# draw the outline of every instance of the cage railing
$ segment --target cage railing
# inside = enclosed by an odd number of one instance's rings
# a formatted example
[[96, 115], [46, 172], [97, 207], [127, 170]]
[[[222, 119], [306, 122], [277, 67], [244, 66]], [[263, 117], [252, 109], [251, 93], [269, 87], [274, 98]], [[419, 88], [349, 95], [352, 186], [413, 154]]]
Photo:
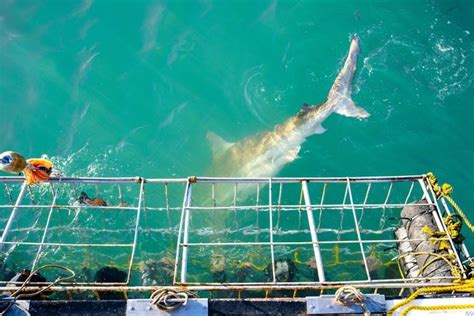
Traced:
[[[395, 238], [366, 238], [361, 224], [367, 211], [381, 209], [380, 225], [384, 225], [387, 218], [386, 211], [400, 209], [416, 200], [425, 199], [426, 203], [417, 204], [433, 207], [433, 216], [439, 231], [449, 232], [442, 219], [444, 214], [452, 213], [444, 199], [438, 201], [424, 174], [411, 176], [343, 177], [232, 178], [202, 177], [151, 179], [141, 177], [93, 178], [77, 178], [69, 177], [53, 178], [42, 186], [48, 188], [51, 197], [46, 203], [25, 184], [23, 177], [0, 177], [4, 190], [4, 198], [0, 200], [1, 219], [5, 220], [0, 241], [0, 249], [6, 262], [10, 253], [3, 248], [22, 246], [32, 246], [37, 247], [30, 266], [30, 270], [37, 268], [45, 247], [98, 248], [111, 248], [124, 249], [128, 257], [127, 276], [124, 282], [105, 283], [72, 281], [53, 286], [52, 291], [151, 291], [158, 286], [131, 285], [132, 276], [140, 241], [139, 234], [142, 229], [142, 212], [155, 211], [167, 211], [169, 220], [169, 211], [180, 212], [176, 238], [172, 282], [161, 286], [180, 287], [185, 286], [190, 289], [206, 291], [221, 290], [318, 290], [334, 289], [344, 284], [349, 284], [362, 289], [411, 288], [450, 284], [446, 282], [432, 282], [437, 280], [456, 279], [450, 277], [382, 278], [375, 279], [371, 277], [366, 247], [375, 244], [396, 244], [400, 241]], [[215, 282], [196, 279], [190, 282], [188, 267], [192, 249], [199, 247], [215, 248], [257, 246], [268, 247], [271, 279], [267, 281], [227, 282]], [[136, 213], [130, 242], [75, 242], [48, 241], [54, 210], [71, 209], [91, 209], [110, 212], [111, 216], [117, 211], [125, 210]], [[258, 212], [255, 220], [259, 222], [259, 212], [268, 212], [267, 224], [257, 223], [259, 231], [266, 234], [266, 241], [226, 241], [206, 242], [189, 240], [195, 232], [191, 229], [192, 215], [196, 211], [224, 212], [229, 214], [251, 210]], [[74, 205], [60, 200], [59, 193], [61, 186], [68, 185], [118, 185], [118, 200], [124, 201], [124, 185], [138, 186], [138, 192], [134, 199], [135, 205], [103, 206]], [[276, 254], [274, 249], [279, 246], [311, 246], [316, 265], [317, 281], [295, 281], [281, 282], [277, 280]], [[358, 245], [365, 277], [345, 280], [331, 280], [326, 277], [326, 266], [320, 248], [328, 245]], [[48, 210], [47, 218], [39, 241], [9, 239], [19, 212], [31, 208]], [[307, 241], [275, 241], [275, 224], [280, 226], [280, 212], [291, 212], [306, 213], [309, 231], [301, 230], [302, 235], [308, 235]], [[335, 239], [323, 240], [317, 236], [322, 233], [321, 224], [329, 212], [333, 214], [340, 213], [340, 225]], [[471, 259], [464, 242], [458, 247], [447, 232], [446, 237], [437, 239], [450, 242], [449, 252], [455, 256], [457, 266], [462, 274], [466, 274], [463, 262]], [[341, 239], [345, 210], [351, 214], [354, 227], [350, 229], [357, 237], [347, 240]], [[223, 205], [218, 204], [218, 187], [224, 184], [233, 185], [230, 202]], [[149, 187], [162, 184], [164, 199], [159, 203], [147, 202]], [[194, 193], [203, 185], [207, 186], [210, 204], [193, 205]], [[344, 185], [340, 203], [328, 202], [330, 193], [328, 188], [335, 184]], [[377, 184], [388, 185], [385, 192], [379, 192], [381, 199], [379, 203], [370, 201]], [[404, 193], [397, 192], [400, 201], [390, 201], [396, 190], [395, 183], [408, 183], [408, 190]], [[300, 192], [300, 198], [291, 197], [294, 202], [287, 203], [282, 196], [288, 191], [283, 186], [291, 186], [290, 191]], [[0, 290], [8, 291], [14, 288], [9, 280], [0, 280]], [[366, 188], [355, 197], [352, 187], [357, 184], [366, 184]], [[170, 186], [185, 187], [175, 196], [171, 196]], [[246, 192], [243, 198], [241, 190], [247, 185], [255, 185], [251, 193]], [[313, 183], [322, 186], [318, 196], [310, 187]], [[182, 201], [180, 206], [170, 204], [171, 198]], [[422, 240], [408, 238], [409, 242]], [[417, 189], [421, 194], [413, 196]], [[25, 200], [28, 195], [31, 201]], [[312, 203], [313, 199], [319, 202]]]

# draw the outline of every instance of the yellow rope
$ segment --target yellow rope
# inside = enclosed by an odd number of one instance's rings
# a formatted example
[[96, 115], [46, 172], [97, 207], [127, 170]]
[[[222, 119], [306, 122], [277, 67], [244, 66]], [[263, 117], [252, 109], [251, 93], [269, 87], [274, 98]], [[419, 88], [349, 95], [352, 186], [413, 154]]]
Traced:
[[401, 259], [409, 255], [415, 255], [413, 256], [422, 255], [434, 256], [435, 258], [426, 263], [421, 267], [419, 267], [420, 273], [421, 276], [421, 272], [425, 269], [436, 260], [443, 260], [450, 266], [452, 275], [459, 278], [461, 274], [458, 267], [452, 263], [449, 259], [452, 259], [453, 254], [442, 254], [426, 252], [412, 252], [408, 253], [405, 253], [397, 257], [398, 268], [400, 273], [403, 278], [404, 274], [401, 267]]
[[470, 222], [465, 214], [459, 206], [453, 199], [451, 195], [453, 188], [452, 186], [446, 183], [440, 186], [437, 181], [437, 179], [432, 172], [427, 172], [427, 179], [433, 190], [437, 199], [442, 197], [449, 202], [452, 206], [458, 213], [468, 228], [474, 233], [474, 225]]
[[335, 260], [334, 264], [336, 265], [340, 263], [340, 259], [339, 254], [340, 254], [339, 245], [336, 243], [333, 249], [334, 257], [335, 255]]
[[[440, 249], [449, 249], [449, 243], [445, 240], [439, 240], [446, 238], [448, 233], [452, 239], [462, 240], [460, 233], [462, 221], [474, 232], [474, 227], [467, 218], [465, 214], [452, 198], [451, 194], [453, 190], [452, 186], [448, 184], [439, 185], [436, 178], [431, 171], [427, 175], [427, 179], [437, 199], [444, 198], [449, 202], [458, 213], [461, 221], [454, 221], [457, 215], [451, 214], [444, 219], [448, 232], [433, 232], [428, 226], [423, 227], [424, 232], [434, 237], [429, 238], [433, 242], [440, 242]], [[411, 295], [401, 302], [393, 306], [387, 313], [387, 315], [392, 315], [394, 311], [408, 304], [421, 294], [448, 292], [467, 292], [474, 293], [474, 279], [462, 280], [459, 268], [451, 263], [449, 259], [450, 255], [442, 255], [431, 253], [435, 258], [431, 260], [420, 269], [420, 273], [433, 262], [440, 259], [445, 260], [451, 267], [451, 272], [453, 276], [457, 277], [459, 283], [451, 286], [429, 287], [419, 289]], [[460, 304], [458, 305], [419, 306], [411, 306], [402, 311], [400, 315], [404, 316], [413, 310], [428, 311], [466, 309], [474, 309], [474, 304]], [[398, 265], [401, 272], [400, 259], [404, 256], [399, 256], [398, 261]]]
[[299, 255], [300, 255], [300, 251], [299, 250], [301, 249], [296, 249], [293, 255], [293, 261], [298, 264], [307, 264], [307, 262], [306, 262], [301, 259]]
[[258, 271], [264, 271], [266, 267], [265, 265], [261, 266], [257, 266], [257, 265], [251, 262], [246, 262], [247, 264]]
[[468, 309], [473, 310], [474, 308], [474, 304], [462, 304], [458, 305], [444, 305], [424, 306], [416, 306], [418, 305], [411, 306], [405, 309], [400, 315], [400, 316], [404, 316], [408, 315], [409, 312], [414, 310], [427, 311], [444, 311], [451, 310]]
[[453, 200], [451, 196], [447, 195], [448, 196], [444, 196], [444, 197], [455, 209], [461, 217], [466, 225], [471, 231], [472, 232], [474, 232], [474, 226], [467, 218], [465, 214], [455, 201]]
[[[422, 294], [434, 293], [449, 292], [465, 292], [474, 293], [474, 280], [463, 280], [462, 283], [450, 286], [430, 287], [423, 288], [419, 289], [403, 301], [393, 306], [387, 313], [387, 315], [392, 315], [394, 311], [401, 307], [406, 305], [411, 302], [417, 297]], [[425, 306], [425, 310], [429, 310], [429, 306]], [[464, 306], [462, 305], [452, 305], [455, 306]]]
[[[464, 238], [460, 233], [462, 226], [462, 220], [460, 216], [456, 214], [451, 214], [446, 217], [443, 220], [447, 228], [447, 231], [454, 242], [461, 242]], [[426, 225], [421, 230], [426, 234], [433, 236], [429, 239], [433, 244], [439, 243], [439, 250], [450, 250], [450, 244], [447, 238], [448, 236], [446, 232], [442, 231], [438, 231], [434, 232]], [[455, 218], [459, 219], [456, 222]]]

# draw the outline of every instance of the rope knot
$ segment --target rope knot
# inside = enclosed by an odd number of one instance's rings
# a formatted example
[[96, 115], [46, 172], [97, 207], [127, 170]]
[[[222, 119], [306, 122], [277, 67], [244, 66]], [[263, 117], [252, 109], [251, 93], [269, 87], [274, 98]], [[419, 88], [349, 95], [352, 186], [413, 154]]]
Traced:
[[167, 288], [161, 288], [152, 293], [150, 297], [151, 303], [157, 306], [160, 310], [167, 311], [172, 311], [178, 308], [187, 304], [189, 297], [197, 297], [195, 293], [190, 291], [182, 290], [178, 290]]
[[441, 187], [441, 191], [443, 196], [448, 196], [453, 192], [453, 188], [450, 184], [446, 183], [444, 183]]
[[343, 286], [336, 291], [335, 296], [335, 301], [339, 304], [344, 306], [359, 305], [362, 309], [365, 315], [370, 315], [370, 314], [366, 306], [364, 305], [365, 297], [359, 290], [352, 286]]

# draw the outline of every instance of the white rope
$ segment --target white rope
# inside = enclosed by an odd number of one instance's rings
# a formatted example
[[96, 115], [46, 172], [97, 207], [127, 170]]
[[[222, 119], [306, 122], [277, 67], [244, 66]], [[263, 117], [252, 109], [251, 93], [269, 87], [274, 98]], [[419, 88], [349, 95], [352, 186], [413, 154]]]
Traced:
[[187, 304], [189, 297], [196, 297], [196, 294], [192, 292], [184, 290], [177, 290], [166, 288], [161, 288], [152, 293], [150, 297], [151, 303], [157, 306], [160, 310], [167, 311], [172, 311], [178, 308]]
[[359, 290], [352, 286], [343, 286], [336, 291], [335, 296], [335, 301], [339, 304], [344, 306], [359, 305], [362, 309], [364, 313], [364, 316], [370, 315], [370, 311], [367, 308], [364, 303], [365, 297]]

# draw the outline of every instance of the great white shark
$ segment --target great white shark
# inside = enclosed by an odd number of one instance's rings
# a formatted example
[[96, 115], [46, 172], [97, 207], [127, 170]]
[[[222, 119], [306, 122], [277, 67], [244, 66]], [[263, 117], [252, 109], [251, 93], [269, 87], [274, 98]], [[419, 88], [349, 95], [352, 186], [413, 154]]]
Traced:
[[276, 175], [284, 166], [297, 158], [302, 145], [307, 138], [315, 134], [322, 134], [327, 130], [321, 125], [333, 112], [348, 117], [363, 119], [371, 116], [366, 110], [356, 105], [352, 99], [352, 85], [357, 66], [358, 57], [360, 53], [359, 39], [356, 34], [351, 40], [349, 51], [343, 67], [338, 74], [327, 96], [327, 100], [320, 104], [314, 105], [305, 104], [298, 113], [281, 124], [275, 126], [273, 130], [259, 133], [246, 138], [234, 143], [229, 142], [212, 132], [208, 132], [207, 137], [210, 143], [213, 154], [213, 162], [208, 171], [209, 175], [224, 177], [271, 177]]

